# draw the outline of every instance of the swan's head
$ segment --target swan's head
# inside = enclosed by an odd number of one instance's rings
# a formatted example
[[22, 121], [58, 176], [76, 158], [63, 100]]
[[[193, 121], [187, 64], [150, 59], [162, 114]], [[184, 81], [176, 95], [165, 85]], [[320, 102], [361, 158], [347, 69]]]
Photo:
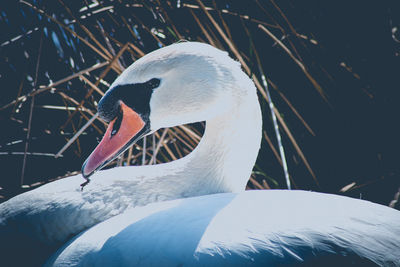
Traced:
[[184, 42], [165, 47], [148, 54], [135, 62], [117, 78], [100, 101], [98, 107], [98, 113], [109, 125], [103, 139], [82, 166], [82, 174], [86, 178], [104, 166], [123, 152], [142, 137], [161, 128], [208, 120], [213, 116], [216, 116], [233, 104], [233, 94], [232, 89], [236, 74], [241, 72], [239, 64], [230, 58], [227, 53], [205, 44], [189, 42]]

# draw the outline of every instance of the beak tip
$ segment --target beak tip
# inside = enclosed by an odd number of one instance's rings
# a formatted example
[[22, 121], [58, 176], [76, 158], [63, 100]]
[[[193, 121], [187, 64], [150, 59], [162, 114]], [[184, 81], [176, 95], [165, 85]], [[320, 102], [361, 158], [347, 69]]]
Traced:
[[86, 170], [87, 160], [86, 160], [82, 166], [81, 171], [83, 177], [87, 180], [88, 180], [88, 179], [94, 172], [95, 171], [89, 172]]

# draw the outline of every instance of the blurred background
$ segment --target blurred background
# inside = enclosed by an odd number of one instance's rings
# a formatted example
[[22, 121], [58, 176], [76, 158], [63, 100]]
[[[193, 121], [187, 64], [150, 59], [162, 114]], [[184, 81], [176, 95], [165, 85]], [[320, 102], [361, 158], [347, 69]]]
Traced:
[[[3, 3], [0, 8], [0, 202], [51, 181], [79, 173], [82, 164], [101, 138], [106, 126], [100, 119], [93, 118], [98, 101], [113, 81], [126, 67], [145, 54], [163, 46], [182, 40], [205, 42], [227, 51], [242, 64], [243, 69], [256, 83], [263, 112], [263, 140], [257, 163], [248, 184], [247, 189], [287, 188], [277, 136], [269, 103], [273, 102], [292, 187], [298, 189], [335, 193], [369, 200], [398, 208], [400, 177], [399, 135], [400, 37], [400, 3], [396, 1], [301, 1], [257, 0], [242, 1], [212, 0], [149, 1], [95, 0], [70, 1], [26, 0]], [[177, 159], [189, 153], [200, 139], [205, 125], [198, 123], [169, 129], [163, 129], [135, 145], [108, 167], [162, 163]]]

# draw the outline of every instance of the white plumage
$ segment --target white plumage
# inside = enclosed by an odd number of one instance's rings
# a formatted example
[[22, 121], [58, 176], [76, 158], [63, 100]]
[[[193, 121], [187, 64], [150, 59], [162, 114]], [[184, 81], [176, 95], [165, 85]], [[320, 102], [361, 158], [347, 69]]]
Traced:
[[370, 202], [333, 195], [301, 191], [269, 190], [271, 191], [249, 191], [236, 194], [232, 193], [216, 194], [151, 204], [144, 207], [135, 208], [95, 226], [72, 240], [55, 254], [48, 264], [59, 266], [248, 266], [280, 266], [285, 265], [290, 266], [303, 263], [307, 266], [351, 266], [368, 266], [373, 263], [383, 266], [399, 266], [400, 252], [399, 236], [400, 232], [400, 216], [398, 211]]
[[[356, 263], [359, 257], [381, 264], [400, 265], [400, 215], [398, 211], [364, 201], [318, 193], [281, 191], [243, 192], [257, 156], [261, 138], [261, 114], [255, 87], [252, 82], [241, 70], [239, 64], [230, 58], [226, 53], [204, 44], [188, 42], [176, 44], [154, 51], [132, 64], [110, 87], [110, 92], [119, 86], [145, 82], [155, 78], [161, 81], [159, 86], [152, 91], [149, 103], [148, 125], [150, 131], [198, 121], [206, 121], [206, 130], [198, 146], [186, 157], [170, 163], [149, 166], [116, 168], [96, 173], [89, 185], [80, 191], [81, 175], [48, 184], [30, 192], [18, 196], [0, 205], [0, 255], [5, 262], [35, 265], [44, 262], [56, 249], [60, 248], [47, 263], [59, 266], [83, 265], [152, 266], [166, 265], [255, 264], [289, 264], [306, 260], [317, 262], [341, 255], [351, 255], [345, 258]], [[29, 256], [16, 258], [15, 254], [22, 251]]]

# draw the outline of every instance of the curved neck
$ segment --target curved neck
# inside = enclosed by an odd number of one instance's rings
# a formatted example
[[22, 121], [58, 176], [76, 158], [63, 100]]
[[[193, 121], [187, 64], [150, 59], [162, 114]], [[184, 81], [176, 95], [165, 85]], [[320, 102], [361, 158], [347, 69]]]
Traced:
[[205, 132], [200, 142], [194, 151], [180, 160], [179, 164], [184, 172], [187, 185], [203, 194], [221, 192], [238, 192], [244, 190], [256, 160], [261, 141], [262, 124], [261, 113], [256, 92], [255, 90], [245, 95], [241, 95], [241, 99], [232, 105], [232, 107], [224, 113], [212, 119], [206, 121], [206, 127]]
[[203, 136], [196, 148], [188, 155], [178, 160], [163, 164], [142, 166], [123, 167], [106, 170], [97, 173], [97, 178], [89, 186], [94, 187], [101, 184], [108, 186], [99, 186], [99, 190], [105, 187], [109, 188], [111, 186], [122, 195], [132, 199], [132, 205], [142, 205], [152, 202], [224, 192], [237, 192], [244, 191], [257, 157], [261, 141], [262, 123], [261, 112], [255, 87], [247, 77], [246, 81], [238, 91], [238, 95], [232, 98], [229, 107], [225, 112], [206, 121], [206, 128]]

